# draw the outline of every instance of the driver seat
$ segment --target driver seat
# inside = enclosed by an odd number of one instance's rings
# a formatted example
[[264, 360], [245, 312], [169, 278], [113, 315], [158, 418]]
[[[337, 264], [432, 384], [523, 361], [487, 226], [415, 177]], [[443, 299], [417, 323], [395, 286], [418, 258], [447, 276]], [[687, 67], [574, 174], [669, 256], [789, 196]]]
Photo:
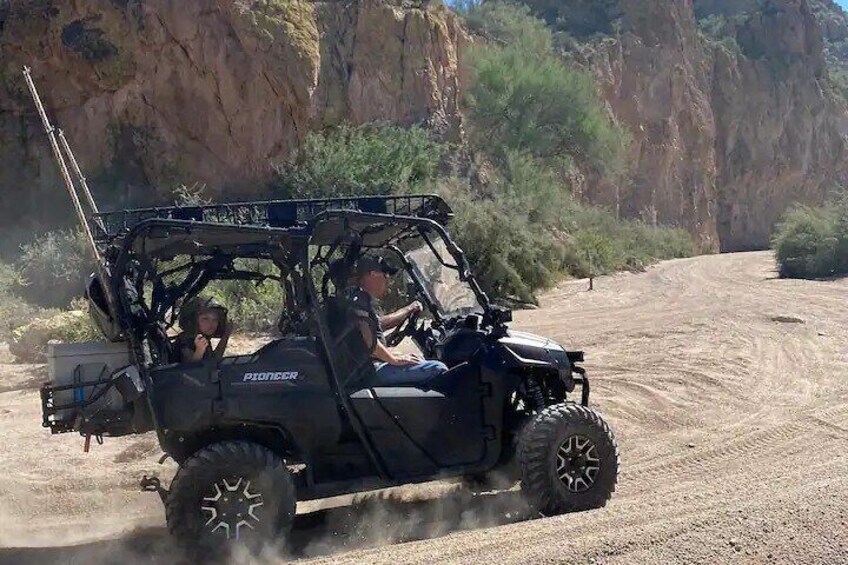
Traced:
[[[375, 373], [370, 354], [376, 344], [376, 337], [375, 342], [366, 347], [359, 327], [360, 319], [355, 315], [351, 303], [341, 290], [345, 287], [349, 272], [348, 260], [341, 259], [331, 263], [322, 283], [322, 296], [324, 300], [324, 314], [332, 340], [331, 347], [340, 375], [341, 385], [347, 391], [359, 383], [371, 380]], [[332, 282], [333, 292], [329, 288], [328, 282]], [[372, 335], [376, 336], [376, 328], [372, 328]]]
[[331, 347], [340, 375], [340, 383], [345, 390], [350, 390], [361, 383], [372, 380], [376, 375], [371, 356], [374, 344], [369, 349], [364, 342], [359, 326], [360, 320], [354, 313], [347, 300], [343, 297], [329, 297], [326, 305], [328, 324], [333, 342]]

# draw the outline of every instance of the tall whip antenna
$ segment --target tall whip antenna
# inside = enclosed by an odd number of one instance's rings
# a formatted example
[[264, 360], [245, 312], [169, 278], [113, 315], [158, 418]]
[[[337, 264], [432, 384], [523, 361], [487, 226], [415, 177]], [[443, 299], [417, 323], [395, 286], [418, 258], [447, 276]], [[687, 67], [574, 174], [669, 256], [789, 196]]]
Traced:
[[83, 174], [77, 162], [63, 131], [58, 128], [58, 138], [64, 151], [67, 156], [72, 168], [78, 179], [87, 202], [93, 213], [98, 226], [105, 231], [103, 224], [97, 216], [99, 211], [88, 186], [86, 178]]
[[[111, 310], [113, 303], [108, 269], [95, 243], [92, 232], [69, 172], [56, 138], [55, 129], [50, 123], [43, 106], [31, 76], [31, 71], [29, 67], [23, 67], [23, 74], [50, 142], [55, 157], [83, 231], [90, 250], [95, 260], [100, 281]], [[67, 153], [76, 173], [80, 179], [87, 202], [95, 215], [99, 212], [89, 190], [86, 182], [65, 138], [63, 133], [59, 130], [59, 136]]]

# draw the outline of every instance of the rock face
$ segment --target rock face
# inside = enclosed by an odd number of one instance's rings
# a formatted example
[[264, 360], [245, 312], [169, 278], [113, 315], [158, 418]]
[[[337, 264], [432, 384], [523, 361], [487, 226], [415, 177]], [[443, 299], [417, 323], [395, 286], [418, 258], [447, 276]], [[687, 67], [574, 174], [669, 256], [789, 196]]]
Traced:
[[[5, 230], [0, 252], [11, 247], [31, 230], [71, 224], [69, 203], [19, 72], [21, 65], [30, 64], [50, 114], [65, 129], [102, 205], [123, 206], [168, 202], [172, 188], [181, 183], [205, 182], [216, 198], [261, 197], [274, 164], [289, 156], [310, 130], [346, 120], [356, 123], [383, 120], [403, 124], [424, 123], [452, 141], [461, 138], [458, 56], [467, 40], [454, 14], [434, 2], [399, 0], [361, 0], [354, 2], [286, 0], [13, 0], [0, 3], [0, 218]], [[567, 27], [583, 46], [574, 57], [595, 74], [611, 114], [632, 133], [631, 165], [621, 179], [596, 178], [590, 171], [575, 175], [575, 190], [587, 200], [612, 206], [623, 216], [688, 227], [705, 251], [765, 248], [775, 221], [792, 201], [821, 202], [827, 190], [846, 180], [846, 103], [828, 85], [821, 31], [826, 29], [828, 57], [837, 57], [848, 32], [845, 17], [831, 0], [527, 0], [542, 17]], [[721, 21], [720, 38], [704, 25]]]
[[65, 131], [101, 204], [124, 206], [168, 201], [171, 189], [180, 183], [205, 182], [214, 195], [228, 200], [259, 195], [272, 172], [272, 165], [288, 156], [311, 129], [345, 120], [355, 123], [383, 120], [403, 124], [424, 123], [449, 138], [457, 136], [461, 125], [458, 111], [457, 52], [464, 38], [455, 16], [445, 8], [424, 2], [369, 0], [350, 2], [287, 0], [14, 0], [0, 4], [0, 223], [4, 226], [6, 247], [23, 231], [69, 224], [71, 208], [19, 69], [28, 64], [50, 115]]
[[[577, 58], [597, 76], [612, 114], [633, 134], [631, 166], [620, 184], [589, 178], [579, 191], [589, 200], [613, 206], [624, 215], [686, 226], [706, 250], [740, 250], [766, 247], [775, 221], [792, 202], [820, 203], [829, 189], [845, 180], [847, 105], [827, 86], [821, 29], [806, 0], [676, 0], [660, 3], [641, 0], [603, 0], [604, 11], [613, 21], [597, 28], [605, 37], [592, 40]], [[721, 16], [727, 20], [722, 39], [711, 38], [698, 31], [699, 18]], [[568, 0], [557, 8], [566, 14], [581, 13], [585, 0]], [[551, 3], [543, 0], [538, 13], [545, 14]], [[618, 27], [612, 36], [604, 30]], [[584, 19], [578, 29], [585, 32]]]
[[833, 95], [826, 84], [821, 32], [804, 0], [773, 2], [772, 9], [753, 15], [738, 31], [736, 39], [742, 51], [736, 54], [718, 46], [713, 51], [712, 105], [716, 114], [719, 200], [718, 224], [722, 247], [731, 250], [758, 248], [767, 245], [772, 226], [782, 212], [795, 201], [821, 202], [829, 189], [843, 177], [845, 169], [847, 116], [844, 102]]
[[[844, 41], [848, 39], [848, 17], [845, 13], [834, 0], [809, 0], [810, 7], [815, 15], [826, 41], [825, 48], [826, 54], [829, 43]], [[844, 51], [840, 55], [845, 56]]]
[[672, 223], [688, 227], [705, 251], [719, 249], [717, 218], [718, 200], [716, 184], [717, 169], [715, 145], [716, 125], [709, 92], [709, 63], [698, 40], [691, 3], [683, 2], [662, 3], [630, 1], [618, 3], [623, 31], [616, 39], [606, 39], [590, 54], [588, 63], [598, 77], [602, 92], [614, 116], [632, 135], [630, 168], [621, 182], [589, 184], [580, 191], [588, 200], [612, 206], [624, 217], [641, 217], [653, 222]]

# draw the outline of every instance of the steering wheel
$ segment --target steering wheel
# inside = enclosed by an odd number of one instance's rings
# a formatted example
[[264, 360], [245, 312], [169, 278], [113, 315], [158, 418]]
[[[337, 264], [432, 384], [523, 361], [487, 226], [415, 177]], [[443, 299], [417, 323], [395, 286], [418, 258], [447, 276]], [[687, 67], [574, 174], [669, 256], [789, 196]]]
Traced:
[[404, 322], [393, 330], [389, 335], [385, 337], [387, 347], [394, 347], [400, 344], [406, 336], [413, 336], [420, 316], [420, 312], [415, 312], [408, 317]]

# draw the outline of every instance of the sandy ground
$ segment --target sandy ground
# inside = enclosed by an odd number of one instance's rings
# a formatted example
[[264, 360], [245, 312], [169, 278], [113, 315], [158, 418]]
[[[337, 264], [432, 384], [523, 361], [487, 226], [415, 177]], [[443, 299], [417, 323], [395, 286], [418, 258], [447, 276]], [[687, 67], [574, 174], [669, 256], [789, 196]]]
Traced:
[[[594, 292], [586, 292], [586, 281], [570, 281], [545, 294], [541, 309], [517, 313], [514, 327], [553, 337], [568, 347], [585, 349], [593, 387], [592, 402], [613, 425], [621, 446], [622, 466], [619, 489], [605, 509], [544, 519], [531, 516], [515, 491], [474, 497], [454, 485], [439, 483], [355, 497], [352, 506], [300, 505], [292, 552], [286, 557], [270, 552], [261, 561], [276, 563], [291, 559], [331, 563], [848, 563], [848, 281], [790, 281], [777, 279], [770, 253], [700, 257], [663, 263], [641, 274], [625, 274], [597, 279]], [[41, 427], [37, 385], [47, 376], [42, 366], [12, 364], [7, 352], [0, 349], [0, 563], [173, 563], [179, 558], [165, 531], [163, 512], [157, 496], [136, 491], [141, 474], [155, 472], [167, 480], [174, 471], [173, 462], [158, 465], [159, 450], [153, 435], [108, 441], [84, 455], [80, 437], [69, 434], [53, 437]]]

